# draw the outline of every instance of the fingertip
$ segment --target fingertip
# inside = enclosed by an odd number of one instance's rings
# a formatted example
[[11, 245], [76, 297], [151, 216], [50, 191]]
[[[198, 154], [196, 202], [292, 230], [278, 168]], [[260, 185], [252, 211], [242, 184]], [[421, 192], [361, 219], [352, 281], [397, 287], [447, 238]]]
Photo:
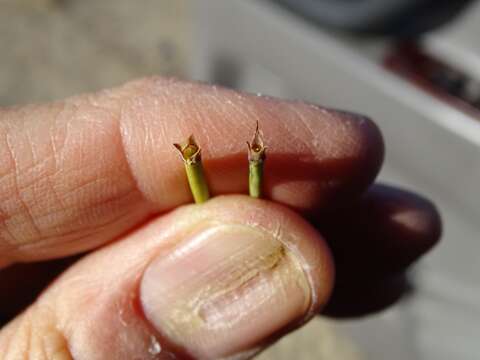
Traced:
[[[250, 197], [241, 195], [236, 197], [262, 209], [256, 215], [250, 214], [252, 223], [256, 223], [263, 218], [266, 224], [270, 224], [268, 229], [276, 236], [284, 235], [287, 245], [303, 259], [305, 266], [305, 272], [314, 271], [312, 282], [317, 299], [316, 311], [323, 307], [330, 297], [333, 287], [335, 279], [335, 266], [330, 248], [323, 235], [304, 218], [297, 212], [288, 207], [278, 203], [262, 199], [254, 199]], [[222, 197], [228, 201], [229, 196]], [[277, 222], [270, 223], [275, 218]]]
[[338, 318], [349, 318], [365, 316], [381, 311], [391, 306], [407, 296], [411, 295], [415, 291], [407, 276], [403, 273], [396, 275], [381, 279], [366, 279], [362, 282], [356, 282], [352, 284], [343, 286], [339, 286], [335, 288], [329, 302], [321, 314]]
[[440, 239], [442, 229], [440, 213], [430, 200], [408, 191], [385, 185], [375, 184], [361, 197], [335, 212], [326, 215], [318, 214], [317, 218], [317, 225], [328, 240], [333, 252], [339, 271], [338, 275], [341, 282], [351, 282], [358, 278], [376, 278], [403, 271], [433, 247]]
[[242, 224], [256, 229], [260, 229], [279, 241], [290, 251], [295, 255], [306, 274], [310, 279], [314, 300], [312, 304], [312, 312], [317, 311], [327, 302], [333, 287], [335, 273], [334, 266], [330, 250], [323, 236], [309, 223], [295, 211], [281, 204], [262, 199], [258, 199], [243, 195], [223, 195], [211, 199], [199, 208], [197, 204], [178, 209], [179, 213], [183, 211], [191, 212], [196, 210], [201, 216], [224, 223]]
[[337, 279], [331, 300], [324, 311], [329, 315], [339, 317], [359, 316], [380, 310], [394, 303], [411, 290], [406, 274], [407, 268], [435, 245], [439, 241], [441, 234], [441, 218], [438, 210], [430, 200], [408, 191], [385, 185], [375, 184], [363, 196], [353, 201], [347, 206], [334, 213], [318, 217], [318, 226], [327, 239], [332, 250], [337, 268]]
[[[295, 114], [293, 121], [297, 123], [295, 131], [291, 131], [293, 139], [281, 140], [290, 146], [290, 152], [269, 152], [266, 164], [267, 197], [305, 213], [330, 210], [339, 206], [365, 190], [373, 181], [379, 172], [384, 156], [384, 146], [382, 134], [376, 124], [367, 117], [357, 114], [323, 108], [319, 106], [300, 102], [288, 102], [289, 110]], [[293, 136], [301, 133], [301, 141]], [[284, 111], [284, 118], [288, 118], [288, 113]]]
[[392, 228], [396, 228], [399, 233], [399, 237], [405, 250], [409, 250], [412, 261], [425, 253], [433, 247], [440, 240], [442, 232], [442, 222], [440, 212], [433, 202], [419, 194], [385, 185], [376, 185], [368, 196], [375, 200], [382, 209], [377, 209], [382, 212], [389, 218]]
[[329, 110], [348, 130], [349, 139], [344, 141], [346, 148], [355, 146], [356, 150], [354, 154], [350, 169], [344, 185], [339, 191], [332, 203], [332, 209], [346, 201], [351, 201], [351, 198], [357, 196], [363, 192], [374, 180], [378, 174], [383, 163], [385, 150], [383, 136], [380, 129], [373, 120], [366, 116], [359, 114], [338, 110]]
[[174, 212], [174, 219], [178, 224], [178, 219], [188, 217], [194, 226], [168, 254], [161, 254], [152, 261], [145, 272], [141, 284], [141, 299], [147, 318], [161, 333], [190, 355], [201, 358], [212, 358], [244, 354], [301, 325], [321, 309], [329, 297], [333, 282], [333, 265], [327, 248], [321, 236], [307, 223], [288, 208], [262, 200], [254, 199], [244, 196], [223, 196], [212, 199], [205, 204], [189, 206]]

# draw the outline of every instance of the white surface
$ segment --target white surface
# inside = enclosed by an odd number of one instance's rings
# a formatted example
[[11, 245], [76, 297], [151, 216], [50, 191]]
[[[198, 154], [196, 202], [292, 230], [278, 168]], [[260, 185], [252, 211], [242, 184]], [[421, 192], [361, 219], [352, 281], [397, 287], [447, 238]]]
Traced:
[[448, 26], [428, 35], [427, 40], [425, 43], [430, 52], [437, 55], [452, 65], [464, 70], [480, 81], [480, 43], [478, 39], [480, 28], [479, 19], [480, 21], [480, 2], [476, 1], [456, 20], [448, 25]]

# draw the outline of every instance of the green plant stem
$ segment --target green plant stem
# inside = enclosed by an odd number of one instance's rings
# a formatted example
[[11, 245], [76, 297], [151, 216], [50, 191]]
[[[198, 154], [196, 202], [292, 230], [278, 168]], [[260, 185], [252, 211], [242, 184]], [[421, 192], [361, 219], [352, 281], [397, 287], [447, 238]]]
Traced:
[[257, 121], [255, 133], [251, 143], [247, 142], [248, 149], [249, 169], [249, 193], [251, 197], [258, 198], [262, 197], [263, 191], [263, 177], [264, 173], [263, 168], [264, 162], [266, 155], [266, 148], [263, 143], [263, 139], [258, 127], [258, 123]]
[[189, 163], [185, 162], [185, 167], [189, 184], [195, 203], [202, 203], [208, 200], [210, 196], [208, 187], [205, 179], [203, 167], [201, 162]]
[[251, 197], [258, 198], [262, 197], [263, 179], [263, 161], [249, 161], [249, 193]]

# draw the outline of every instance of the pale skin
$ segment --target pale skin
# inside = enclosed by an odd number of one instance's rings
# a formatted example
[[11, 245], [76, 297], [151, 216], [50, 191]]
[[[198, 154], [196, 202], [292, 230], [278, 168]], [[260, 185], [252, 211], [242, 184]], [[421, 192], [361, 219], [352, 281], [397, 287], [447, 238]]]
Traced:
[[[319, 313], [338, 316], [356, 316], [379, 310], [396, 301], [405, 290], [404, 270], [437, 242], [441, 229], [439, 215], [431, 202], [414, 194], [386, 186], [372, 185], [383, 161], [383, 142], [378, 128], [366, 118], [305, 104], [243, 94], [226, 89], [153, 77], [133, 82], [117, 88], [53, 103], [0, 109], [0, 316], [6, 323], [0, 331], [0, 359], [92, 359], [247, 358]], [[202, 150], [202, 159], [213, 199], [202, 205], [188, 205], [192, 200], [181, 160], [172, 145], [193, 133]], [[250, 138], [258, 120], [269, 152], [265, 168], [264, 201], [239, 194], [248, 194], [248, 165], [244, 142]]]

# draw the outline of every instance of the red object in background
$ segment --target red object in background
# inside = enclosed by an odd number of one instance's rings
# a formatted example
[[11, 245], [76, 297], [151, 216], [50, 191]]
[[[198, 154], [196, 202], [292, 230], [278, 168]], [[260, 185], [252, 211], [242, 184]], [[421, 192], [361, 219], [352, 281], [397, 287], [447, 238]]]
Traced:
[[480, 82], [471, 78], [464, 73], [446, 64], [424, 52], [417, 44], [408, 43], [395, 46], [391, 52], [387, 54], [384, 60], [384, 66], [388, 69], [435, 96], [455, 107], [471, 115], [480, 120]]

